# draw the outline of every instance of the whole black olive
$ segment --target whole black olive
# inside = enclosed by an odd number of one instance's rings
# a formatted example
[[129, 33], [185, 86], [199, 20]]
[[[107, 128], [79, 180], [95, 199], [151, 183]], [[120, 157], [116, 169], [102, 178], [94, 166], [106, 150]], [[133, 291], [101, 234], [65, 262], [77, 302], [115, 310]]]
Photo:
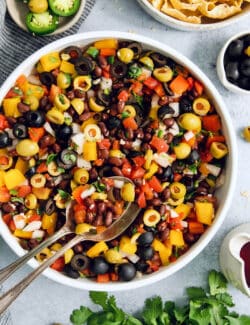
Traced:
[[192, 192], [194, 189], [194, 181], [193, 176], [189, 176], [187, 175], [183, 177], [182, 177], [181, 181], [186, 187], [187, 192]]
[[239, 71], [240, 69], [241, 74], [247, 77], [250, 77], [250, 58], [246, 58], [248, 59], [244, 59], [240, 64]]
[[77, 254], [73, 256], [70, 263], [72, 268], [75, 270], [79, 271], [84, 270], [89, 267], [90, 261], [90, 259], [86, 256], [82, 254]]
[[34, 166], [30, 168], [26, 171], [25, 175], [27, 178], [31, 178], [35, 173], [36, 175], [36, 169]]
[[20, 139], [24, 139], [28, 137], [28, 131], [27, 127], [24, 124], [18, 123], [13, 126], [13, 133], [16, 138]]
[[145, 260], [149, 260], [153, 258], [154, 254], [154, 249], [150, 246], [139, 246], [136, 253], [141, 259]]
[[247, 35], [242, 38], [242, 40], [244, 43], [245, 47], [250, 46], [250, 34]]
[[239, 70], [239, 63], [237, 62], [228, 62], [225, 67], [225, 71], [227, 79], [230, 80], [236, 80], [238, 79], [240, 75]]
[[150, 56], [152, 59], [154, 63], [155, 67], [161, 67], [166, 65], [167, 63], [167, 58], [161, 54], [159, 53], [152, 53]]
[[112, 130], [116, 128], [120, 127], [121, 123], [121, 120], [118, 118], [114, 116], [112, 116], [107, 120], [106, 125], [109, 130]]
[[139, 260], [135, 265], [136, 269], [141, 272], [144, 273], [146, 272], [149, 266], [146, 261], [142, 260]]
[[248, 90], [250, 90], [250, 78], [245, 77], [241, 77], [238, 81], [238, 85], [242, 88]]
[[180, 110], [181, 114], [184, 113], [189, 113], [193, 111], [192, 107], [192, 103], [188, 97], [183, 97], [182, 99], [181, 97], [180, 104]]
[[91, 272], [92, 272], [97, 275], [98, 274], [103, 274], [107, 273], [109, 269], [109, 265], [103, 257], [97, 257], [92, 260], [91, 259], [90, 268]]
[[0, 130], [0, 148], [5, 148], [9, 145], [11, 144], [11, 140], [7, 132]]
[[56, 137], [59, 141], [60, 142], [67, 142], [72, 134], [73, 130], [72, 132], [72, 127], [68, 125], [64, 124], [60, 126], [56, 131]]
[[193, 164], [199, 161], [200, 160], [200, 156], [198, 151], [195, 149], [193, 150], [192, 150], [190, 154], [186, 160], [187, 163], [189, 164]]
[[244, 46], [244, 44], [242, 40], [238, 39], [233, 41], [232, 41], [228, 47], [226, 51], [226, 55], [227, 55], [231, 58], [235, 58], [239, 57], [242, 53]]
[[64, 267], [63, 272], [64, 270], [64, 272], [67, 276], [72, 278], [75, 279], [79, 278], [80, 276], [79, 272], [73, 269], [70, 264], [66, 264]]
[[91, 73], [91, 72], [94, 68], [94, 64], [92, 60], [90, 58], [86, 57], [80, 57], [74, 61], [75, 68], [78, 74], [81, 75], [87, 75]]
[[175, 112], [173, 108], [167, 105], [163, 105], [165, 106], [161, 106], [158, 111], [157, 114], [159, 119], [165, 119], [163, 118], [167, 115], [173, 115]]
[[34, 127], [40, 127], [45, 123], [45, 119], [44, 115], [41, 111], [37, 110], [38, 111], [28, 111], [25, 115], [26, 120], [29, 126]]
[[39, 74], [39, 78], [42, 84], [48, 87], [49, 89], [51, 86], [51, 85], [56, 83], [56, 79], [54, 75], [52, 73], [48, 72], [43, 72]]
[[139, 156], [143, 156], [143, 153], [141, 151], [137, 151], [133, 150], [129, 152], [127, 156], [129, 157], [127, 158], [134, 158]]
[[151, 245], [154, 239], [154, 236], [152, 232], [145, 232], [143, 233], [138, 237], [137, 242], [139, 246], [146, 246]]
[[161, 180], [162, 181], [167, 181], [172, 182], [173, 180], [173, 176], [174, 178], [173, 172], [171, 166], [169, 166], [164, 169], [162, 174], [158, 174], [160, 175], [158, 176]]
[[123, 263], [125, 264], [120, 264], [118, 268], [118, 275], [120, 280], [125, 281], [129, 281], [133, 279], [135, 277], [136, 273], [136, 269], [134, 265], [130, 263]]
[[117, 60], [116, 59], [112, 65], [111, 64], [110, 70], [111, 76], [114, 77], [118, 79], [122, 78], [126, 75], [127, 71], [127, 65], [124, 63]]
[[70, 167], [70, 168], [74, 166], [75, 164], [76, 166], [77, 157], [77, 153], [75, 151], [68, 149], [64, 149], [60, 154], [60, 160], [61, 160], [63, 164], [71, 166]]

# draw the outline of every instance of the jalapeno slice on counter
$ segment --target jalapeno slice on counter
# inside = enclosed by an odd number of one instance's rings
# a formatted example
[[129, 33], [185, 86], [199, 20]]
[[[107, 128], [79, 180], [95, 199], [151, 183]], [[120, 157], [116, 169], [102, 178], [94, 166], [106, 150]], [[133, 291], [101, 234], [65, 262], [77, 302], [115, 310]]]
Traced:
[[57, 15], [65, 17], [73, 15], [77, 12], [80, 6], [80, 0], [49, 0], [49, 5], [53, 13]]
[[48, 34], [54, 32], [57, 27], [59, 19], [57, 16], [52, 14], [48, 11], [47, 11], [43, 13], [34, 13], [30, 12], [26, 17], [26, 25], [30, 32], [31, 32], [37, 35], [43, 35]]

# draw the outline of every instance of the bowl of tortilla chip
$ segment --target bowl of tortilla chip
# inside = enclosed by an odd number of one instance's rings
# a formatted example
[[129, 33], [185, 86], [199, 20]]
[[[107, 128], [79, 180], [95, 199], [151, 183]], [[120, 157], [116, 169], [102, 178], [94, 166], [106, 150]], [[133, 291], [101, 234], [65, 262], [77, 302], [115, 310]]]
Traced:
[[230, 24], [232, 24], [250, 14], [250, 0], [213, 0], [209, 1], [205, 0], [136, 0], [147, 13], [160, 22], [173, 28], [181, 30], [192, 31], [205, 31], [225, 27]]

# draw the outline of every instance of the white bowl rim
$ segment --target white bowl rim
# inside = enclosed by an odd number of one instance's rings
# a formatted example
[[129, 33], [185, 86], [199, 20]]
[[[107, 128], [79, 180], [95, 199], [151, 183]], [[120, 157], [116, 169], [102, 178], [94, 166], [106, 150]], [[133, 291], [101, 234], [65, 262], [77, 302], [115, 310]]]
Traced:
[[227, 79], [224, 66], [224, 59], [225, 53], [230, 43], [239, 38], [244, 36], [245, 35], [249, 34], [250, 36], [250, 28], [249, 30], [245, 30], [233, 35], [233, 36], [228, 39], [221, 49], [217, 59], [217, 65], [216, 63], [217, 69], [217, 73], [220, 80], [224, 87], [235, 93], [242, 94], [250, 95], [250, 90], [246, 90], [237, 86], [233, 84]]
[[162, 23], [170, 26], [171, 27], [183, 30], [190, 31], [204, 31], [217, 29], [226, 27], [227, 26], [234, 23], [240, 19], [242, 19], [248, 15], [246, 14], [250, 14], [250, 11], [245, 13], [246, 12], [241, 12], [235, 15], [223, 20], [208, 24], [196, 24], [179, 20], [164, 13], [152, 6], [152, 4], [147, 0], [137, 0], [145, 9], [150, 15]]
[[[13, 71], [1, 87], [0, 94], [0, 102], [9, 89], [14, 83], [19, 75], [36, 63], [41, 56], [52, 51], [61, 49], [72, 44], [79, 44], [82, 42], [92, 42], [98, 39], [113, 38], [137, 41], [149, 47], [153, 47], [158, 50], [172, 57], [181, 64], [187, 67], [192, 74], [201, 80], [206, 86], [206, 90], [213, 92], [213, 99], [216, 101], [217, 109], [223, 111], [223, 117], [229, 136], [228, 141], [228, 145], [231, 149], [232, 153], [230, 157], [231, 161], [230, 177], [226, 196], [223, 207], [219, 207], [216, 215], [220, 217], [215, 218], [213, 224], [202, 236], [200, 240], [195, 244], [182, 256], [175, 262], [165, 268], [163, 267], [157, 272], [137, 278], [129, 282], [111, 282], [101, 284], [90, 280], [86, 281], [83, 279], [72, 279], [58, 272], [48, 268], [43, 274], [54, 281], [79, 289], [99, 291], [120, 291], [133, 289], [152, 284], [169, 276], [182, 268], [198, 255], [206, 246], [218, 230], [226, 216], [233, 194], [237, 177], [237, 149], [236, 138], [230, 116], [220, 95], [213, 84], [203, 72], [193, 63], [189, 59], [170, 47], [162, 43], [138, 34], [115, 31], [95, 31], [93, 32], [88, 32], [62, 38], [45, 46], [34, 53]], [[0, 233], [5, 241], [18, 256], [24, 255], [26, 251], [20, 246], [15, 238], [9, 231], [7, 226], [0, 217]], [[27, 263], [35, 269], [39, 264], [34, 258]]]

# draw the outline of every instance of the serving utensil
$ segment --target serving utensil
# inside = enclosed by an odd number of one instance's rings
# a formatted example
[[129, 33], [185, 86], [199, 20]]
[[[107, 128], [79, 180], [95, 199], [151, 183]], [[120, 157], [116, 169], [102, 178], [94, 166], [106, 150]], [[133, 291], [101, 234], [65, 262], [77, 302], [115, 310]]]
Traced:
[[[124, 232], [131, 224], [135, 219], [141, 209], [139, 208], [137, 204], [130, 202], [123, 214], [104, 231], [98, 234], [94, 234], [89, 232], [77, 235], [67, 243], [58, 251], [52, 256], [46, 260], [37, 268], [12, 288], [0, 297], [0, 314], [7, 309], [7, 308], [19, 295], [25, 288], [35, 280], [38, 275], [39, 275], [48, 267], [60, 257], [69, 249], [81, 242], [87, 240], [96, 242], [103, 241], [109, 241], [115, 238]], [[1, 270], [2, 279], [8, 278], [7, 269], [12, 274], [31, 258], [35, 256], [42, 249], [57, 239], [66, 234], [72, 233], [75, 231], [71, 228], [73, 223], [70, 221], [71, 209], [71, 205], [67, 210], [66, 224], [53, 236], [53, 240], [48, 240], [37, 247], [7, 267]], [[111, 179], [133, 183], [131, 180], [124, 177], [116, 176], [111, 177]]]

